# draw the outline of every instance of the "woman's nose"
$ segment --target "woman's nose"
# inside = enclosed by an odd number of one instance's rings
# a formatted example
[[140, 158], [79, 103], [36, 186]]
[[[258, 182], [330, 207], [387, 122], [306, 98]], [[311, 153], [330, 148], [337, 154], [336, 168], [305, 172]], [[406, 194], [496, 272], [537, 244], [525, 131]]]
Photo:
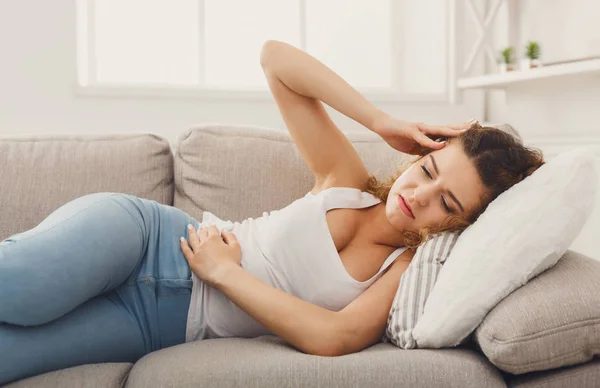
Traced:
[[413, 203], [414, 203], [421, 207], [425, 207], [428, 203], [431, 196], [434, 194], [435, 188], [431, 186], [427, 186], [429, 187], [420, 187], [416, 189], [415, 190], [413, 196]]
[[411, 208], [415, 206], [423, 207], [425, 204], [423, 200], [424, 196], [422, 195], [420, 191], [415, 190], [413, 194], [412, 198], [407, 199]]

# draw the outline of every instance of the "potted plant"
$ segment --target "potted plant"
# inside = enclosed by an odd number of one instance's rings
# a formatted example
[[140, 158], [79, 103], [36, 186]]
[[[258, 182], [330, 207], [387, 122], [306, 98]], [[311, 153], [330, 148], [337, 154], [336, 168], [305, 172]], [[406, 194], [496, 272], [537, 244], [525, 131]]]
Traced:
[[505, 49], [501, 51], [501, 62], [499, 63], [499, 67], [500, 73], [505, 73], [509, 71], [513, 71], [514, 69], [513, 65], [514, 61], [514, 47], [510, 46], [505, 48]]
[[540, 67], [541, 63], [539, 59], [541, 52], [540, 47], [538, 43], [534, 41], [529, 41], [525, 47], [525, 57], [521, 61], [521, 70], [528, 70], [534, 68]]

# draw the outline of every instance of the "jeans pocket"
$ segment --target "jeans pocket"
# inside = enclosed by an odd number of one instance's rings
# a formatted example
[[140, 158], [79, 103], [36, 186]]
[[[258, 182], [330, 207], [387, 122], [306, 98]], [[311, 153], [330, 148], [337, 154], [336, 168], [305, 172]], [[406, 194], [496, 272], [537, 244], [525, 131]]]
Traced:
[[165, 284], [159, 280], [157, 286], [157, 307], [158, 329], [160, 337], [160, 347], [163, 348], [180, 344], [185, 343], [187, 319], [191, 296], [192, 280], [177, 280], [178, 286], [174, 285], [172, 280]]

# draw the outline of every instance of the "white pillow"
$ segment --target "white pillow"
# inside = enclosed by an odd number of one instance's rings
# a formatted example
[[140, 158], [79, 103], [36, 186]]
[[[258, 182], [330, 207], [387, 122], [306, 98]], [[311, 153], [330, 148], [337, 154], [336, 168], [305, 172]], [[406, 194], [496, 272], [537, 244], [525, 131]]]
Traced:
[[425, 304], [423, 314], [415, 325], [412, 334], [419, 348], [437, 348], [457, 346], [479, 325], [490, 310], [511, 292], [527, 283], [530, 279], [556, 264], [583, 228], [593, 208], [598, 177], [595, 157], [590, 149], [579, 148], [559, 154], [548, 161], [531, 175], [498, 196], [475, 222], [462, 232], [440, 272], [436, 283]]

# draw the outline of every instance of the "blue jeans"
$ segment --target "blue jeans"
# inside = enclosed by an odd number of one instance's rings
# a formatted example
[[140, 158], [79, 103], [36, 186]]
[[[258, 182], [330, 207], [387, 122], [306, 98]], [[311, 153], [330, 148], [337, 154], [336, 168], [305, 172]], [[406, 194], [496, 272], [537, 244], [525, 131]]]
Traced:
[[177, 208], [127, 194], [102, 192], [84, 195], [61, 206], [34, 228], [10, 237], [0, 243], [0, 385], [34, 375], [83, 364], [113, 362], [134, 362], [149, 352], [185, 342], [186, 323], [192, 285], [190, 268], [180, 248], [179, 236], [187, 237], [187, 223], [197, 226], [200, 222]]

